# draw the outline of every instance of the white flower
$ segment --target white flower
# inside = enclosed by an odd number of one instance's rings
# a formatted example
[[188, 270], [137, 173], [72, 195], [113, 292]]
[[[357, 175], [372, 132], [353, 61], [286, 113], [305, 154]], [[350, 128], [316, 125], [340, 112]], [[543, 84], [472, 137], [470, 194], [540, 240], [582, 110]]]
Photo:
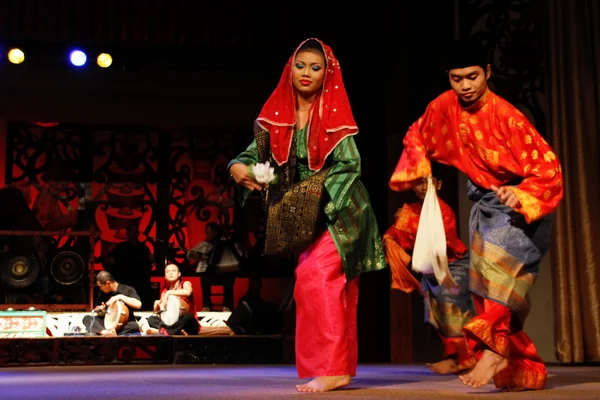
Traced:
[[252, 171], [254, 175], [255, 179], [258, 183], [263, 183], [267, 184], [271, 182], [275, 179], [274, 168], [270, 167], [270, 163], [268, 161], [265, 163], [258, 163], [252, 166]]

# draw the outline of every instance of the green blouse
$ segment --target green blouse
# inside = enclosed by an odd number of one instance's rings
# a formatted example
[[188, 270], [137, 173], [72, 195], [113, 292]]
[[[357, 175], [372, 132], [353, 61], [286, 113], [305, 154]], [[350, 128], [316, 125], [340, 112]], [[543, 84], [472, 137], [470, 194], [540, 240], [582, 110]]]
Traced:
[[[329, 200], [324, 209], [327, 219], [326, 224], [340, 255], [347, 278], [351, 279], [363, 272], [382, 269], [386, 266], [382, 245], [381, 237], [375, 216], [371, 207], [368, 193], [360, 180], [361, 170], [361, 159], [353, 137], [349, 135], [337, 145], [332, 154], [332, 164], [325, 181], [325, 187], [329, 195]], [[316, 173], [308, 168], [308, 154], [306, 142], [306, 128], [296, 131], [297, 159], [296, 166], [298, 175], [302, 180]], [[256, 143], [254, 139], [248, 148], [229, 163], [229, 167], [237, 162], [250, 166], [259, 162], [259, 157]], [[250, 191], [239, 186], [242, 205], [246, 201]], [[276, 174], [278, 174], [278, 166], [274, 165]]]

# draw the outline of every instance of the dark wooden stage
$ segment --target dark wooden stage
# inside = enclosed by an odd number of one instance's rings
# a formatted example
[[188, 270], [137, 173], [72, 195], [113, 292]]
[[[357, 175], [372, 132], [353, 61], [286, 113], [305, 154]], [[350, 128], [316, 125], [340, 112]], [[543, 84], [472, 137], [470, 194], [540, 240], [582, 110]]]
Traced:
[[489, 384], [479, 389], [472, 389], [460, 383], [456, 376], [442, 376], [431, 373], [424, 365], [401, 365], [395, 364], [359, 365], [356, 378], [347, 388], [327, 393], [298, 393], [295, 389], [296, 384], [303, 382], [297, 378], [295, 367], [290, 364], [273, 365], [124, 365], [48, 368], [10, 368], [0, 369], [0, 385], [3, 399], [18, 400], [96, 400], [146, 400], [239, 399], [266, 400], [295, 398], [324, 400], [345, 398], [354, 399], [442, 399], [446, 400], [463, 399], [479, 400], [510, 399], [600, 399], [600, 367], [549, 367], [549, 377], [546, 389], [541, 391], [502, 393]]

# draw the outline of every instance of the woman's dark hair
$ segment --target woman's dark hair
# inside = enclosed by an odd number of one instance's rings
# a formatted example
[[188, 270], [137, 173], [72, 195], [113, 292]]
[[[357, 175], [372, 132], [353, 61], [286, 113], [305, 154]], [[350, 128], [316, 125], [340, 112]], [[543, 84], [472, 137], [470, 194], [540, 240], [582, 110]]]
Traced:
[[297, 53], [299, 53], [302, 51], [309, 51], [316, 52], [320, 53], [325, 59], [325, 55], [324, 50], [322, 46], [317, 40], [311, 39], [303, 43], [299, 49], [298, 49]]

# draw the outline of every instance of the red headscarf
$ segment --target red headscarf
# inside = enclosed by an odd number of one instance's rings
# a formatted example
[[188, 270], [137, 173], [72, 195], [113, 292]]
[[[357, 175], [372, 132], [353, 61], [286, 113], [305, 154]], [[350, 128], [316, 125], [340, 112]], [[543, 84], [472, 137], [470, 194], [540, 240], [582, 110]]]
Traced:
[[311, 170], [318, 171], [323, 167], [327, 157], [345, 137], [358, 133], [342, 78], [340, 66], [330, 47], [317, 39], [308, 39], [300, 44], [286, 65], [283, 74], [277, 87], [263, 107], [256, 121], [260, 126], [270, 132], [270, 144], [273, 157], [280, 166], [288, 161], [296, 117], [296, 90], [293, 85], [292, 78], [292, 70], [298, 49], [308, 40], [315, 40], [322, 46], [326, 59], [327, 64], [322, 87], [310, 111], [307, 136], [308, 158], [308, 165]]

